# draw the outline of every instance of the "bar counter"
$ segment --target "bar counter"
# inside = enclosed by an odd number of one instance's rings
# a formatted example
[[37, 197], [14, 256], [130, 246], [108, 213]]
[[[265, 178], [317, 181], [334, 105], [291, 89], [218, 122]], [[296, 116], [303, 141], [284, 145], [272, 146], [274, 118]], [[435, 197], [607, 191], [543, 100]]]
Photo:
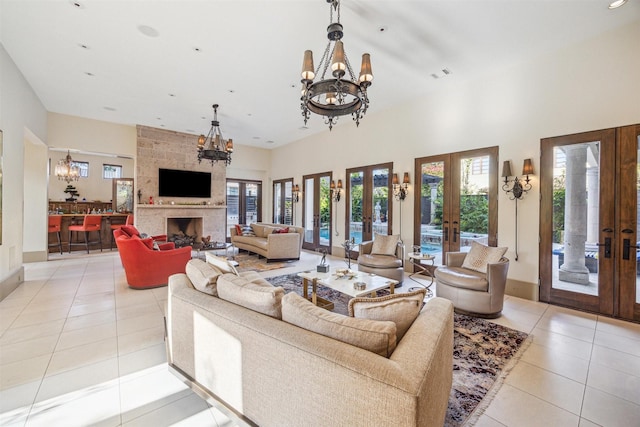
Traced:
[[[101, 229], [100, 231], [102, 240], [102, 249], [110, 250], [111, 238], [111, 225], [124, 224], [128, 214], [118, 213], [102, 213], [89, 215], [98, 215], [102, 216]], [[69, 249], [68, 241], [69, 237], [69, 232], [68, 227], [71, 225], [80, 225], [84, 222], [84, 217], [89, 214], [74, 213], [70, 214], [51, 214], [50, 216], [62, 216], [61, 233], [61, 237], [63, 252], [68, 253]], [[71, 251], [87, 251], [84, 245], [84, 237], [82, 232], [78, 232], [73, 234], [73, 242], [83, 243], [82, 245], [75, 245], [71, 247]], [[56, 233], [48, 233], [49, 253], [54, 253], [59, 252], [57, 241]], [[98, 237], [94, 231], [89, 234], [89, 241], [96, 241], [96, 243], [89, 245], [90, 250], [99, 250]]]

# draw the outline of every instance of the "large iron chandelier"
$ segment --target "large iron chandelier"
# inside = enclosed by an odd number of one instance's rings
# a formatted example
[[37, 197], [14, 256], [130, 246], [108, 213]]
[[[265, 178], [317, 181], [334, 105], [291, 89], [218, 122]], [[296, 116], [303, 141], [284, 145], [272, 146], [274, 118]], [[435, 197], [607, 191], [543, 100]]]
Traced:
[[[343, 27], [340, 23], [340, 0], [326, 0], [330, 5], [330, 24], [327, 29], [327, 36], [329, 41], [318, 66], [314, 72], [313, 55], [312, 50], [305, 50], [302, 69], [302, 90], [301, 103], [302, 115], [306, 124], [312, 112], [325, 117], [325, 123], [329, 125], [330, 131], [336, 123], [339, 116], [351, 114], [357, 126], [369, 107], [369, 100], [367, 94], [367, 89], [372, 83], [373, 77], [369, 53], [363, 53], [360, 75], [356, 78], [344, 49], [342, 40], [343, 34]], [[330, 65], [332, 78], [325, 78]], [[319, 80], [314, 82], [314, 77], [322, 71]], [[337, 22], [333, 22], [333, 15], [335, 9], [337, 16]]]
[[70, 155], [70, 150], [66, 157], [67, 158], [59, 160], [55, 167], [55, 174], [59, 180], [65, 180], [68, 184], [72, 181], [78, 181], [80, 176], [80, 168], [76, 165], [74, 163]]
[[224, 161], [226, 167], [231, 163], [231, 155], [233, 151], [233, 143], [232, 139], [224, 140], [219, 126], [219, 122], [217, 118], [217, 110], [219, 106], [218, 104], [213, 104], [214, 113], [214, 117], [211, 123], [211, 128], [205, 138], [204, 134], [199, 136], [197, 145], [198, 151], [198, 158], [199, 164], [203, 159], [210, 160], [212, 165], [220, 161]]

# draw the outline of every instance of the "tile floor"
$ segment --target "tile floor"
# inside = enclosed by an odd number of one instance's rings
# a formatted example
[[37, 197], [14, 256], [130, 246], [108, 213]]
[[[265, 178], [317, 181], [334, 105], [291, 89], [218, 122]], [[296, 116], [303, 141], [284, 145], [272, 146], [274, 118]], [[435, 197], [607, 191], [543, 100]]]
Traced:
[[[219, 408], [209, 406], [167, 371], [163, 332], [163, 311], [167, 289], [136, 290], [128, 289], [117, 252], [80, 256], [65, 254], [50, 261], [25, 265], [26, 282], [0, 303], [0, 426], [72, 426], [76, 425], [123, 426], [233, 426], [237, 424]], [[615, 320], [507, 296], [503, 316], [495, 322], [532, 334], [532, 343], [478, 421], [476, 426], [640, 426], [640, 325]], [[264, 273], [270, 276], [296, 272], [316, 266], [318, 254], [304, 253], [296, 266]], [[342, 260], [330, 259], [331, 264], [341, 264]], [[413, 286], [413, 282], [406, 280], [405, 287]]]

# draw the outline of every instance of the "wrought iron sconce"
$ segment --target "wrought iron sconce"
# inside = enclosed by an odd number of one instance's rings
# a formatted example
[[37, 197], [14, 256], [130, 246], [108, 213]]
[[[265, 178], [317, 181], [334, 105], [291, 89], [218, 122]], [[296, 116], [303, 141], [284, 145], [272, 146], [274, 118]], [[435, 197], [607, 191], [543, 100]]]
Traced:
[[[507, 194], [511, 193], [510, 199], [516, 201], [515, 212], [515, 261], [518, 261], [518, 221], [517, 223], [518, 214], [517, 203], [519, 199], [523, 199], [524, 196], [532, 187], [529, 176], [534, 174], [532, 159], [524, 159], [522, 174], [524, 177], [524, 182], [516, 176], [510, 182], [509, 177], [512, 176], [510, 160], [504, 161], [502, 175], [504, 182], [502, 188]], [[509, 188], [509, 182], [513, 183], [511, 188]]]
[[[503, 162], [503, 166], [502, 177], [505, 179], [502, 188], [507, 194], [512, 193], [511, 199], [522, 199], [527, 192], [532, 188], [530, 181], [529, 175], [534, 175], [532, 159], [524, 159], [522, 174], [524, 177], [524, 182], [516, 176], [510, 181], [508, 177], [513, 176], [511, 169], [511, 164], [509, 160]], [[513, 184], [511, 188], [509, 188], [509, 183], [512, 182]]]
[[402, 201], [405, 199], [408, 192], [408, 186], [410, 182], [409, 173], [405, 171], [403, 178], [402, 184], [399, 183], [398, 174], [394, 172], [392, 180], [393, 193], [396, 200]]
[[335, 181], [331, 181], [330, 185], [331, 197], [333, 201], [339, 202], [341, 198], [341, 194], [343, 186], [341, 181], [343, 180], [339, 179], [336, 185]]
[[294, 185], [293, 186], [292, 193], [293, 203], [298, 203], [300, 198], [300, 191], [299, 186], [300, 185], [296, 184]]

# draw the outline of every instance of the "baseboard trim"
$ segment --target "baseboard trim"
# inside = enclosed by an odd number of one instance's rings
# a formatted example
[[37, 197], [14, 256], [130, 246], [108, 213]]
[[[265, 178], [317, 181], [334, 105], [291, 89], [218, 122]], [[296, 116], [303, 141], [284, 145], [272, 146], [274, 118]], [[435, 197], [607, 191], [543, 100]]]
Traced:
[[23, 262], [25, 263], [40, 262], [47, 261], [48, 259], [48, 252], [46, 251], [38, 251], [36, 252], [23, 252]]
[[12, 273], [6, 278], [0, 282], [0, 301], [13, 292], [20, 284], [24, 282], [24, 267], [20, 266], [17, 270]]
[[505, 290], [505, 294], [512, 296], [521, 298], [533, 301], [539, 301], [539, 287], [537, 283], [528, 282], [512, 279], [507, 279], [507, 282]]

